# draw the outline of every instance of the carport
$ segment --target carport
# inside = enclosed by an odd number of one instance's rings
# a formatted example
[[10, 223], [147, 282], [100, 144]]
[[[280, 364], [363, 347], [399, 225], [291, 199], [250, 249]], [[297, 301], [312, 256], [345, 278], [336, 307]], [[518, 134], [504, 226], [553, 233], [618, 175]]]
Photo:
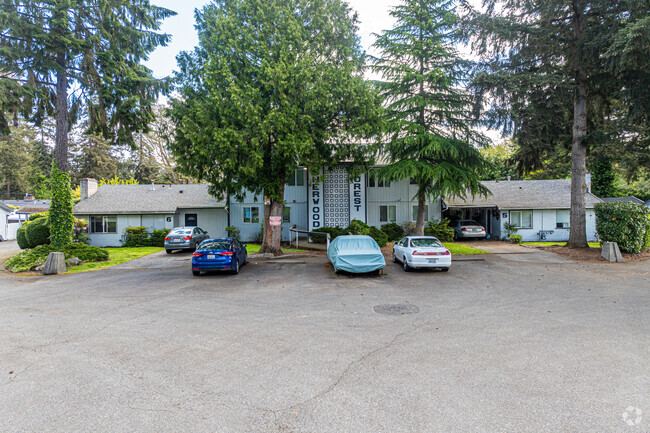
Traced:
[[466, 219], [473, 220], [483, 225], [489, 238], [498, 238], [500, 235], [500, 223], [499, 210], [496, 205], [492, 206], [479, 206], [481, 207], [450, 205], [443, 212], [443, 217], [447, 218], [451, 221], [455, 221], [461, 219]]

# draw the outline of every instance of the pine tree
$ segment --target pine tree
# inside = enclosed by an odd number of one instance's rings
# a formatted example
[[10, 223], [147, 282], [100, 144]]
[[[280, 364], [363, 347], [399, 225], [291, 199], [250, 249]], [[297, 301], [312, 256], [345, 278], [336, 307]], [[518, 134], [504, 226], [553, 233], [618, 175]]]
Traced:
[[150, 70], [140, 64], [156, 47], [168, 43], [169, 35], [156, 33], [163, 19], [176, 14], [167, 9], [151, 5], [148, 0], [137, 1], [99, 0], [91, 3], [81, 0], [0, 0], [2, 15], [0, 24], [0, 133], [8, 133], [8, 116], [20, 111], [28, 119], [40, 123], [46, 116], [53, 115], [56, 121], [56, 144], [54, 154], [59, 170], [68, 171], [68, 131], [82, 112], [87, 114], [90, 132], [121, 144], [132, 144], [134, 131], [147, 131], [147, 125], [152, 119], [151, 107], [160, 91], [167, 89], [167, 82], [155, 79]]
[[473, 128], [475, 122], [472, 116], [473, 97], [462, 86], [467, 74], [470, 63], [462, 59], [454, 45], [461, 37], [458, 26], [459, 19], [454, 12], [455, 0], [405, 0], [390, 12], [397, 22], [393, 29], [385, 31], [378, 37], [375, 45], [382, 53], [375, 59], [373, 69], [384, 77], [378, 84], [387, 101], [386, 120], [391, 138], [385, 148], [390, 163], [376, 172], [379, 177], [388, 180], [411, 178], [417, 182], [418, 212], [415, 233], [422, 236], [424, 229], [425, 204], [427, 197], [438, 196], [442, 197], [487, 194], [488, 190], [479, 183], [481, 171], [485, 168], [484, 159], [477, 148], [487, 144], [487, 139]]
[[569, 246], [587, 248], [585, 202], [586, 186], [585, 177], [587, 152], [597, 143], [617, 142], [642, 155], [648, 160], [648, 92], [650, 81], [646, 66], [650, 57], [650, 36], [647, 31], [650, 2], [634, 0], [556, 0], [534, 1], [508, 0], [484, 0], [485, 13], [471, 11], [468, 26], [475, 36], [474, 47], [485, 61], [483, 70], [475, 79], [473, 85], [480, 97], [479, 104], [489, 107], [485, 123], [513, 134], [519, 146], [517, 157], [521, 168], [531, 169], [540, 168], [542, 160], [561, 146], [571, 150], [571, 214]]

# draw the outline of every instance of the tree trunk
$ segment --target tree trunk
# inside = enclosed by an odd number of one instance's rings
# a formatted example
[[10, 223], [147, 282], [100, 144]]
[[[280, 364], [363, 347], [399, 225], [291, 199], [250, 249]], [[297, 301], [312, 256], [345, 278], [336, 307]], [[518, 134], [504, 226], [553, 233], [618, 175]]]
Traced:
[[574, 112], [572, 146], [571, 193], [570, 230], [568, 246], [574, 248], [587, 248], [585, 202], [586, 188], [586, 148], [583, 143], [583, 139], [587, 132], [587, 98], [586, 85], [587, 81], [582, 64], [582, 37], [584, 30], [584, 1], [578, 0], [573, 2], [574, 10], [574, 35], [576, 44], [574, 60], [574, 66], [576, 85], [576, 92], [574, 98]]
[[[281, 234], [282, 226], [270, 226], [270, 216], [282, 217], [284, 202], [271, 197], [271, 204], [264, 206], [263, 239], [262, 245], [260, 249], [260, 253], [271, 253], [276, 256], [282, 254], [281, 249]], [[284, 179], [282, 179], [282, 185], [278, 193], [277, 197], [284, 197]]]
[[416, 225], [414, 234], [417, 236], [424, 236], [425, 217], [426, 195], [422, 189], [423, 188], [419, 188], [418, 193], [418, 208]]
[[54, 158], [59, 169], [63, 172], [68, 172], [68, 131], [69, 127], [67, 94], [68, 80], [65, 68], [66, 64], [65, 55], [64, 51], [57, 54], [57, 63], [59, 67], [57, 71], [56, 98], [55, 116], [56, 124], [56, 129]]

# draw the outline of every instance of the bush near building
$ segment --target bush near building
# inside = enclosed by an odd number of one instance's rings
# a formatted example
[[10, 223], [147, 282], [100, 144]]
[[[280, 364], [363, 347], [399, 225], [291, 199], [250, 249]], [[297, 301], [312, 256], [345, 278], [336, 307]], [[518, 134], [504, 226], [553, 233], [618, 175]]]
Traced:
[[6, 263], [6, 268], [13, 273], [28, 271], [44, 263], [47, 257], [50, 252], [63, 252], [66, 259], [77, 257], [82, 262], [92, 262], [105, 261], [109, 259], [109, 253], [104, 249], [83, 244], [69, 244], [62, 249], [51, 245], [41, 245], [34, 248], [23, 251], [10, 258]]
[[[388, 241], [388, 236], [381, 230], [376, 227], [371, 226], [359, 220], [354, 219], [347, 228], [333, 227], [324, 227], [314, 230], [315, 231], [330, 234], [330, 240], [332, 240], [338, 236], [349, 234], [356, 235], [367, 235], [373, 238], [377, 243], [381, 247], [385, 246]], [[325, 238], [321, 236], [310, 236], [312, 242], [319, 243], [325, 243]]]
[[389, 241], [394, 242], [398, 241], [404, 237], [405, 232], [404, 228], [400, 225], [395, 223], [389, 223], [381, 226], [381, 230], [387, 235]]
[[454, 229], [449, 226], [449, 220], [445, 218], [439, 221], [428, 221], [427, 225], [424, 229], [424, 235], [429, 236], [433, 236], [442, 242], [449, 242], [453, 240], [454, 236]]
[[164, 247], [164, 239], [168, 234], [170, 230], [166, 229], [154, 229], [151, 234], [146, 231], [146, 227], [142, 226], [137, 226], [133, 227], [128, 227], [124, 229], [125, 238], [124, 247], [146, 247], [151, 246], [160, 247]]
[[28, 221], [26, 221], [18, 228], [17, 233], [17, 240], [18, 246], [22, 249], [27, 249], [28, 247], [28, 242], [26, 236], [26, 232], [27, 226], [31, 223]]
[[617, 242], [620, 249], [628, 252], [637, 254], [641, 251], [650, 247], [650, 211], [648, 207], [639, 204], [628, 202], [606, 202], [596, 204], [594, 209], [596, 216], [596, 228], [601, 242]]
[[41, 217], [33, 220], [27, 226], [25, 230], [25, 235], [27, 243], [27, 248], [34, 248], [40, 245], [50, 244], [50, 234], [49, 219], [45, 217]]

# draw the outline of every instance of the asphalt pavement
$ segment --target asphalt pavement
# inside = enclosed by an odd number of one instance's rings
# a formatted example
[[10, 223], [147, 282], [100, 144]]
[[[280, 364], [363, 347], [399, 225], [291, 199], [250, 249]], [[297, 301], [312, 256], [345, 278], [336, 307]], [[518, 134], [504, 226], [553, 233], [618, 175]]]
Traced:
[[335, 276], [325, 257], [305, 258], [305, 264], [268, 263], [254, 258], [237, 276], [222, 274], [192, 277], [187, 254], [158, 254], [102, 271], [47, 277], [20, 277], [0, 274], [0, 432], [403, 432], [650, 432], [650, 271], [648, 263], [598, 264], [519, 262], [494, 254], [481, 262], [456, 262], [448, 273], [425, 271], [404, 273], [397, 264], [389, 264], [386, 276]]

